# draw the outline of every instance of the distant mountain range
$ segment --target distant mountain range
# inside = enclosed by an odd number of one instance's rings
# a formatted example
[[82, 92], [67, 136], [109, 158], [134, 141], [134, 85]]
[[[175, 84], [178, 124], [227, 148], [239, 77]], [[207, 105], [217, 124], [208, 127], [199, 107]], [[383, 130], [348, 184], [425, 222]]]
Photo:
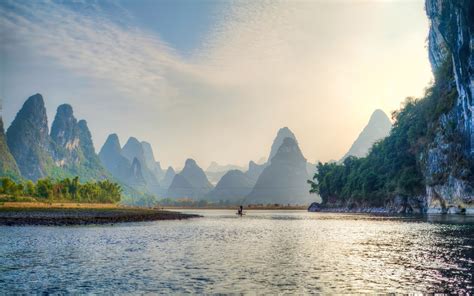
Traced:
[[369, 121], [350, 148], [348, 152], [342, 157], [341, 162], [349, 156], [364, 157], [368, 154], [369, 150], [375, 142], [384, 138], [389, 135], [392, 127], [392, 123], [386, 114], [382, 110], [378, 109], [373, 112], [369, 120]]
[[[158, 170], [159, 166], [154, 159], [150, 144], [146, 142], [139, 142], [134, 136], [129, 139], [122, 149], [119, 140], [117, 134], [111, 134], [108, 137], [99, 154], [100, 159], [109, 172], [116, 178], [122, 182], [141, 192], [156, 195], [161, 195], [163, 191], [158, 179], [162, 172]], [[152, 165], [152, 169], [148, 168]]]
[[[245, 200], [249, 203], [308, 203], [317, 197], [309, 196], [306, 182], [315, 166], [308, 163], [301, 153], [294, 134], [289, 128], [285, 127], [279, 130], [272, 144], [267, 161], [259, 160], [259, 164], [250, 160], [248, 169], [234, 165], [220, 165], [214, 162], [205, 171], [192, 159], [187, 159], [183, 169], [177, 173], [171, 166], [164, 170], [154, 156], [151, 144], [131, 136], [122, 148], [117, 134], [110, 134], [97, 155], [86, 120], [76, 120], [72, 106], [65, 104], [59, 106], [49, 131], [47, 114], [43, 98], [39, 93], [27, 99], [6, 132], [4, 132], [3, 123], [0, 117], [0, 176], [9, 176], [16, 180], [24, 179], [35, 180], [46, 177], [61, 178], [78, 176], [83, 181], [110, 179], [121, 183], [126, 192], [133, 196], [143, 194], [171, 198], [207, 199], [215, 202], [222, 201], [233, 203], [239, 203]], [[210, 176], [214, 176], [213, 182], [209, 182]]]

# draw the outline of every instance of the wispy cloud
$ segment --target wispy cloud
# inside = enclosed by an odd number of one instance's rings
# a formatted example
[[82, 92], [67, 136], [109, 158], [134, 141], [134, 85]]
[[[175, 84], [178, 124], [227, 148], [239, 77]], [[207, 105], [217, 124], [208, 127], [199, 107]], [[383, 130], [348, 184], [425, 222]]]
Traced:
[[134, 27], [117, 24], [100, 14], [101, 10], [94, 5], [88, 7], [87, 13], [83, 13], [84, 9], [77, 12], [66, 6], [51, 1], [43, 2], [28, 1], [23, 3], [12, 1], [10, 9], [1, 11], [3, 33], [2, 40], [8, 40], [14, 38], [20, 42], [10, 43], [3, 43], [7, 50], [14, 50], [19, 44], [30, 47], [42, 55], [53, 58], [61, 65], [71, 70], [86, 76], [110, 82], [113, 87], [146, 104], [150, 96], [155, 97], [169, 98], [175, 91], [167, 81], [167, 72], [180, 72], [184, 75], [192, 76], [193, 69], [179, 58], [173, 49], [152, 34], [141, 31]]

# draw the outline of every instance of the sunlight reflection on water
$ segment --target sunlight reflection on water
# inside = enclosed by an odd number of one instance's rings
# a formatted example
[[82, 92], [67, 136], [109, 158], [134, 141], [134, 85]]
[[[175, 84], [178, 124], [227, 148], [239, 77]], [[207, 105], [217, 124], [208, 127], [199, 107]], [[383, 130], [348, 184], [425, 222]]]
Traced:
[[474, 263], [474, 218], [437, 216], [425, 217], [381, 217], [366, 215], [311, 213], [300, 211], [250, 211], [241, 219], [233, 211], [204, 210], [188, 212], [198, 213], [206, 217], [187, 221], [164, 221], [103, 226], [53, 227], [0, 227], [0, 294], [32, 292], [63, 293], [101, 293], [105, 292], [130, 293], [158, 292], [163, 293], [217, 293], [221, 292], [302, 293], [316, 292], [329, 293], [422, 292], [472, 292]]

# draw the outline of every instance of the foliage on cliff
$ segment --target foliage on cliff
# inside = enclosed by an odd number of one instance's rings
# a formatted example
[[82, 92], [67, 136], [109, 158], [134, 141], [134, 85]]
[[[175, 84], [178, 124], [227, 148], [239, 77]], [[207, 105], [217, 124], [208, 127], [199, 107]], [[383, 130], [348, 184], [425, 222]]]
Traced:
[[[35, 184], [31, 181], [27, 181], [23, 183], [17, 183], [8, 177], [4, 177], [0, 179], [0, 195], [6, 196], [8, 200], [17, 201], [27, 200], [50, 201], [67, 201], [76, 202], [99, 203], [115, 203], [121, 201], [122, 192], [122, 188], [116, 183], [111, 182], [107, 180], [94, 182], [80, 183], [78, 176], [72, 179], [68, 178], [56, 181], [49, 178], [39, 179]], [[28, 197], [27, 199], [22, 197]]]
[[10, 151], [6, 142], [2, 118], [0, 116], [0, 176], [7, 176], [12, 178], [16, 180], [20, 180], [20, 172], [17, 165], [15, 160]]
[[[435, 80], [432, 86], [426, 89], [425, 97], [419, 99], [407, 98], [401, 109], [392, 113], [395, 123], [389, 136], [374, 144], [368, 156], [363, 158], [349, 157], [341, 164], [332, 163], [318, 164], [317, 172], [310, 183], [312, 193], [320, 193], [323, 203], [336, 205], [367, 204], [374, 206], [382, 206], [395, 196], [415, 196], [424, 194], [425, 188], [425, 179], [423, 173], [424, 157], [429, 146], [439, 130], [439, 117], [451, 110], [457, 97], [457, 92], [454, 84], [452, 64], [447, 60], [442, 67], [435, 73]], [[451, 134], [455, 136], [454, 125]]]

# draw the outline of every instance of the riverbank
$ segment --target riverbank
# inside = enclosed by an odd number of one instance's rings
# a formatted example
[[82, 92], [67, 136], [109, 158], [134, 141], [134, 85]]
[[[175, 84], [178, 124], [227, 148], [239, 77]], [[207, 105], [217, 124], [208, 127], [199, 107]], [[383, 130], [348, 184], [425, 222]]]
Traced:
[[465, 215], [470, 216], [474, 215], [474, 208], [461, 208], [457, 207], [441, 208], [428, 208], [419, 204], [415, 203], [410, 204], [406, 203], [402, 205], [395, 203], [388, 204], [384, 207], [362, 206], [334, 206], [322, 205], [317, 203], [313, 203], [306, 209], [310, 212], [344, 213], [357, 213], [380, 214], [438, 214], [461, 215]]
[[24, 203], [17, 203], [13, 205], [9, 204], [0, 206], [0, 225], [14, 226], [15, 225], [47, 225], [51, 226], [72, 225], [105, 224], [111, 224], [129, 222], [142, 222], [164, 220], [178, 220], [201, 217], [199, 215], [187, 214], [171, 211], [152, 209], [123, 207], [111, 204], [56, 204], [52, 204], [42, 205], [40, 202], [33, 205], [27, 205]]
[[[244, 210], [307, 210], [308, 207], [303, 205], [288, 206], [276, 205], [244, 205]], [[219, 210], [237, 210], [239, 206], [237, 205], [230, 206], [208, 206], [202, 207], [180, 206], [161, 206], [165, 209], [182, 210]]]

